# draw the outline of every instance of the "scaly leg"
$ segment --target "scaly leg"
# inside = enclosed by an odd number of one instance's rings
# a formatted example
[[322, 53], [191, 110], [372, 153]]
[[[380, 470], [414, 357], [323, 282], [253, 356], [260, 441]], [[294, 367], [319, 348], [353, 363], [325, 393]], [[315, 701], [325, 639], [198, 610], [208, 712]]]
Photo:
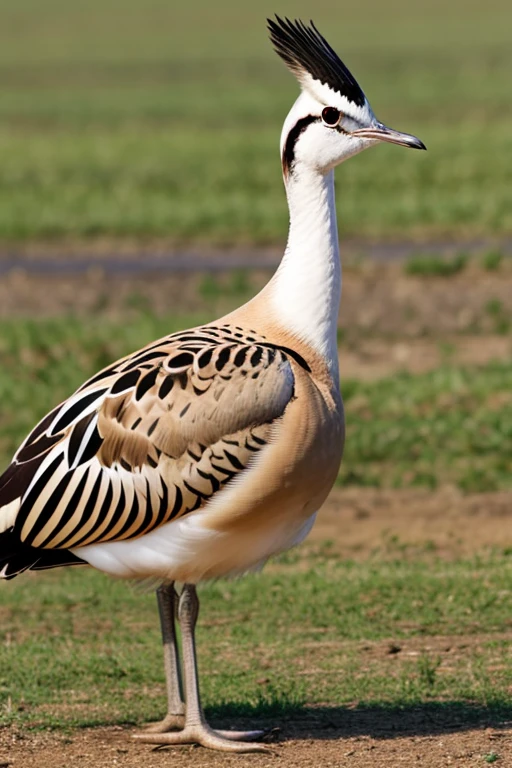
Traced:
[[182, 729], [185, 721], [185, 705], [183, 699], [180, 665], [175, 625], [178, 596], [174, 587], [174, 581], [162, 585], [156, 590], [162, 634], [167, 695], [167, 713], [164, 719], [147, 727], [147, 732], [158, 733], [163, 733], [177, 729]]
[[263, 736], [264, 732], [250, 732], [239, 734], [232, 732], [222, 732], [211, 729], [206, 722], [200, 700], [195, 642], [195, 629], [199, 608], [199, 603], [194, 585], [185, 584], [179, 602], [179, 618], [182, 634], [184, 677], [186, 701], [185, 725], [182, 731], [176, 732], [135, 734], [135, 738], [143, 742], [161, 745], [179, 745], [195, 743], [211, 749], [232, 752], [265, 752], [269, 749], [262, 744], [238, 741], [237, 738], [255, 739]]

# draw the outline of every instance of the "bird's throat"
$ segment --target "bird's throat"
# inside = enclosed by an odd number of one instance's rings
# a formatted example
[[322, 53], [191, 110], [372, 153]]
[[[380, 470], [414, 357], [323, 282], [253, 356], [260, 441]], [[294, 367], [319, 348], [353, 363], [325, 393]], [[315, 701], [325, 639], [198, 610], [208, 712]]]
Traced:
[[296, 165], [285, 182], [290, 214], [290, 225], [287, 245], [281, 264], [268, 287], [275, 314], [291, 333], [312, 346], [325, 358], [334, 378], [338, 377], [337, 340], [337, 325], [341, 288], [341, 272], [334, 192], [334, 175], [332, 171], [325, 175], [301, 165]]

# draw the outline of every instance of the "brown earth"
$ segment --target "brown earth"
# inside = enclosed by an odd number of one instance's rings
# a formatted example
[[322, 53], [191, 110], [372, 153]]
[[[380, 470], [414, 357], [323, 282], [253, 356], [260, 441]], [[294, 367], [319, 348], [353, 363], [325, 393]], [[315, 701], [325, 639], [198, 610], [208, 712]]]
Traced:
[[[369, 262], [344, 268], [340, 326], [349, 338], [356, 333], [408, 339], [442, 334], [443, 344], [447, 335], [466, 333], [495, 333], [498, 325], [504, 333], [503, 321], [512, 315], [512, 260], [506, 260], [497, 271], [484, 270], [477, 262], [471, 262], [463, 271], [448, 277], [435, 276], [427, 277], [407, 275], [401, 262], [376, 264]], [[267, 269], [247, 271], [240, 279], [233, 278], [233, 273], [174, 273], [155, 271], [133, 275], [128, 271], [111, 273], [92, 263], [87, 272], [75, 274], [35, 272], [14, 268], [2, 275], [0, 282], [0, 315], [56, 315], [69, 312], [110, 316], [145, 306], [158, 313], [182, 314], [200, 312], [214, 318], [219, 313], [233, 308], [260, 289], [272, 273]]]
[[[476, 728], [451, 707], [432, 703], [397, 714], [382, 708], [363, 709], [354, 702], [353, 707], [314, 707], [282, 722], [282, 732], [267, 755], [230, 756], [192, 747], [157, 750], [130, 741], [130, 728], [114, 727], [55, 732], [21, 732], [14, 728], [0, 730], [0, 768], [10, 765], [21, 768], [86, 768], [182, 766], [192, 768], [226, 766], [269, 766], [378, 768], [416, 765], [428, 768], [444, 766], [512, 765], [512, 722], [496, 729], [480, 717]], [[512, 271], [507, 264], [497, 272], [486, 272], [473, 263], [463, 272], [450, 278], [405, 276], [402, 264], [367, 265], [346, 270], [340, 323], [343, 333], [340, 349], [341, 377], [375, 379], [403, 370], [419, 373], [436, 367], [444, 361], [476, 365], [509, 356], [512, 348], [508, 324], [512, 316]], [[335, 489], [320, 514], [306, 547], [328, 547], [346, 557], [390, 556], [419, 557], [430, 552], [450, 559], [490, 549], [512, 547], [512, 532], [509, 521], [512, 498], [506, 493], [464, 495], [454, 488], [446, 487], [434, 492], [418, 490]], [[58, 278], [13, 271], [0, 281], [0, 315], [52, 315], [70, 312], [104, 314], [108, 317], [129, 314], [146, 305], [158, 312], [188, 313], [206, 310], [214, 317], [240, 301], [240, 295], [225, 299], [220, 294], [231, 278], [227, 274], [214, 277], [220, 296], [205, 298], [204, 277], [188, 275], [109, 276], [95, 267], [85, 275]], [[451, 638], [431, 637], [404, 643], [401, 653], [416, 654], [428, 644], [440, 654], [463, 654], [483, 641], [481, 636]], [[390, 651], [378, 642], [361, 647], [361, 652], [387, 657]], [[261, 286], [269, 274], [261, 272], [249, 275], [249, 294]], [[239, 728], [252, 725], [238, 721]]]
[[[449, 277], [418, 277], [407, 275], [401, 263], [367, 264], [345, 269], [343, 295], [340, 314], [340, 369], [342, 379], [354, 378], [374, 380], [404, 370], [419, 374], [445, 363], [481, 365], [509, 356], [512, 350], [512, 264], [505, 263], [498, 271], [488, 272], [472, 262], [462, 273]], [[107, 273], [93, 265], [87, 273], [75, 275], [47, 275], [13, 269], [0, 279], [0, 317], [27, 316], [52, 316], [70, 313], [109, 319], [130, 318], [134, 322], [141, 309], [150, 308], [155, 313], [182, 316], [199, 314], [203, 317], [218, 317], [258, 291], [269, 277], [269, 271], [251, 272], [243, 279], [244, 293], [233, 292], [232, 273], [222, 273], [214, 275], [151, 273], [136, 275]]]
[[270, 768], [274, 766], [289, 766], [295, 768], [379, 768], [414, 765], [423, 768], [439, 768], [443, 766], [473, 767], [493, 762], [491, 755], [495, 753], [497, 765], [512, 765], [512, 729], [507, 725], [502, 728], [466, 728], [454, 713], [432, 714], [424, 710], [411, 711], [404, 717], [376, 711], [334, 710], [330, 712], [313, 710], [286, 726], [286, 741], [279, 740], [269, 745], [270, 754], [227, 755], [193, 747], [156, 749], [130, 741], [130, 730], [119, 727], [86, 729], [67, 735], [48, 733], [21, 734], [11, 731], [0, 734], [0, 766], [18, 768], [109, 768], [116, 765], [120, 768], [166, 768], [173, 765], [182, 768], [220, 768], [226, 766], [241, 768]]
[[509, 522], [512, 511], [512, 495], [508, 492], [464, 494], [454, 487], [446, 487], [435, 491], [416, 489], [391, 490], [367, 488], [334, 489], [321, 511], [305, 546], [313, 546], [328, 543], [331, 549], [344, 557], [364, 558], [377, 553], [381, 556], [387, 553], [419, 556], [424, 552], [450, 558], [467, 556], [493, 548], [501, 550], [512, 546], [512, 527]]

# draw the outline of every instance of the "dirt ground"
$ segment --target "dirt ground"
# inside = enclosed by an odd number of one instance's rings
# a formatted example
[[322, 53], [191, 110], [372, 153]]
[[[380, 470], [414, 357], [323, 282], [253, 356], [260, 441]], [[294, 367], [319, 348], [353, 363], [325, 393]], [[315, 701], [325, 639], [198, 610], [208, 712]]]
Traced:
[[[503, 321], [512, 314], [512, 259], [506, 259], [497, 271], [489, 271], [482, 268], [478, 261], [470, 262], [464, 270], [449, 277], [407, 275], [402, 262], [349, 264], [344, 267], [340, 327], [350, 340], [357, 330], [357, 336], [391, 336], [403, 340], [435, 335], [448, 336], [461, 333], [494, 334], [498, 325], [503, 335]], [[199, 312], [215, 317], [217, 311], [233, 308], [259, 290], [273, 272], [263, 265], [261, 270], [249, 270], [237, 281], [230, 272], [220, 272], [207, 276], [203, 273], [185, 272], [153, 271], [132, 273], [128, 262], [120, 265], [120, 271], [109, 271], [93, 263], [86, 272], [75, 273], [38, 271], [37, 260], [33, 271], [14, 267], [3, 273], [0, 282], [0, 316], [56, 315], [68, 312], [110, 316], [145, 306], [158, 313], [181, 314]], [[231, 298], [222, 300], [222, 293], [231, 293]], [[238, 293], [242, 284], [246, 295]]]
[[18, 768], [108, 768], [115, 766], [122, 768], [163, 768], [178, 766], [182, 768], [222, 768], [229, 765], [238, 768], [267, 768], [283, 766], [297, 768], [382, 768], [414, 765], [423, 768], [439, 768], [443, 766], [474, 767], [496, 761], [499, 766], [512, 766], [512, 732], [511, 727], [468, 729], [455, 716], [436, 719], [421, 711], [408, 713], [405, 718], [376, 713], [333, 709], [330, 715], [312, 711], [293, 723], [285, 723], [286, 741], [280, 736], [269, 746], [269, 754], [228, 755], [193, 747], [156, 749], [130, 741], [130, 730], [119, 727], [85, 729], [66, 736], [51, 733], [19, 734], [12, 732], [0, 734], [0, 766]]
[[[365, 264], [345, 268], [340, 318], [340, 370], [342, 379], [354, 378], [373, 380], [404, 370], [421, 374], [444, 363], [483, 365], [495, 359], [503, 359], [512, 352], [512, 262], [507, 260], [499, 271], [489, 272], [472, 262], [462, 273], [449, 277], [418, 277], [405, 274], [403, 263]], [[232, 275], [222, 272], [209, 277], [194, 273], [109, 273], [93, 265], [87, 272], [80, 274], [46, 274], [11, 268], [0, 280], [0, 317], [27, 316], [56, 316], [68, 313], [105, 318], [136, 317], [136, 313], [145, 308], [162, 314], [218, 317], [255, 293], [265, 284], [271, 274], [268, 270], [250, 271], [244, 279], [245, 295], [230, 294]]]
[[[263, 768], [269, 766], [378, 768], [417, 765], [423, 767], [497, 765], [512, 765], [512, 722], [497, 728], [481, 721], [477, 728], [460, 718], [457, 710], [430, 704], [397, 715], [378, 708], [363, 710], [355, 702], [353, 707], [310, 708], [284, 722], [267, 755], [230, 756], [192, 747], [156, 750], [130, 740], [131, 729], [119, 727], [74, 730], [70, 732], [21, 732], [13, 728], [0, 730], [0, 768], [112, 768], [182, 766], [186, 768], [229, 766]], [[512, 344], [508, 323], [512, 315], [512, 265], [505, 265], [497, 272], [486, 272], [473, 263], [457, 276], [422, 278], [406, 276], [401, 263], [356, 266], [345, 271], [340, 327], [344, 330], [339, 352], [342, 378], [377, 379], [404, 369], [418, 374], [449, 360], [455, 363], [480, 364], [511, 355]], [[326, 541], [340, 556], [362, 558], [377, 552], [420, 554], [427, 548], [446, 558], [463, 556], [494, 547], [512, 547], [511, 497], [508, 493], [463, 494], [449, 487], [434, 492], [415, 490], [335, 489], [321, 512], [306, 547], [324, 546]], [[117, 314], [138, 305], [140, 297], [158, 312], [204, 311], [205, 299], [200, 277], [189, 275], [108, 275], [95, 266], [84, 275], [51, 276], [12, 270], [0, 282], [0, 315], [53, 315], [68, 312]], [[478, 645], [482, 637], [462, 638], [428, 638], [442, 654], [461, 644]], [[268, 271], [250, 274], [249, 290], [256, 290], [268, 278]], [[215, 300], [211, 310], [222, 310], [223, 299]], [[412, 639], [404, 651], [417, 653]], [[376, 644], [368, 652], [379, 653], [384, 651]], [[219, 285], [230, 278], [218, 275]], [[239, 720], [237, 727], [251, 727]]]
[[416, 489], [391, 490], [364, 488], [334, 489], [319, 515], [305, 546], [315, 546], [327, 541], [332, 549], [343, 557], [364, 558], [377, 552], [395, 554], [401, 552], [420, 553], [426, 549], [442, 557], [453, 558], [468, 556], [492, 548], [502, 550], [512, 545], [512, 498], [510, 492], [464, 494], [454, 487], [445, 487], [435, 491]]

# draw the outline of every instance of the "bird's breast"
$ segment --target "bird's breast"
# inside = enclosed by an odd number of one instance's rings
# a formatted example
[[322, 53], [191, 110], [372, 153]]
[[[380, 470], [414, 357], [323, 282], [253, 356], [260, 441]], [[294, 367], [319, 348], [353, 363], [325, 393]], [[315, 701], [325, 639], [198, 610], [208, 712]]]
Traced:
[[332, 388], [318, 386], [314, 379], [304, 373], [297, 376], [295, 394], [281, 419], [276, 422], [273, 438], [256, 459], [253, 465], [206, 507], [203, 512], [202, 525], [206, 528], [228, 538], [231, 562], [229, 569], [235, 571], [253, 567], [270, 556], [299, 543], [310, 530], [313, 516], [325, 500], [336, 478], [343, 451], [344, 435], [343, 406], [338, 391]]

